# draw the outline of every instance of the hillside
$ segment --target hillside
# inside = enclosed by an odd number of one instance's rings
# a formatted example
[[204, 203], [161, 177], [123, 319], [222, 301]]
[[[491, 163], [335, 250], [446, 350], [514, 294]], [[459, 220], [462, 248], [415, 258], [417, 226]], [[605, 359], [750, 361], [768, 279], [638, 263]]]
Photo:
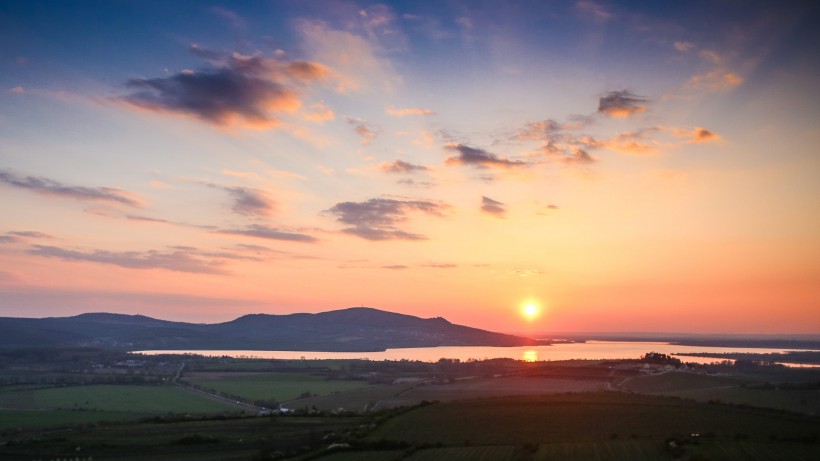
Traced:
[[334, 351], [376, 351], [392, 348], [445, 346], [519, 346], [541, 344], [545, 342], [517, 336], [496, 333], [451, 323], [442, 318], [427, 319], [369, 308], [360, 307], [310, 314], [275, 315], [261, 314], [246, 315], [229, 322], [213, 324], [199, 324], [165, 321], [139, 315], [92, 313], [70, 317], [37, 319], [23, 318], [0, 318], [0, 348], [57, 346], [64, 347], [88, 346], [127, 349], [236, 349]]

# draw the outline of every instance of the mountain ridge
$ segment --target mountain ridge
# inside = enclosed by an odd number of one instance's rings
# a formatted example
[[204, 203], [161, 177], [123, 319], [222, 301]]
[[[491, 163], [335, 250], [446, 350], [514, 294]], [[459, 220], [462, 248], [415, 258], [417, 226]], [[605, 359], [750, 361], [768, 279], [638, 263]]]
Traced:
[[391, 348], [447, 346], [513, 346], [546, 345], [550, 342], [454, 324], [441, 317], [424, 318], [366, 307], [353, 307], [316, 313], [272, 314], [247, 314], [226, 322], [207, 324], [167, 321], [142, 315], [118, 314], [101, 312], [81, 314], [69, 317], [49, 317], [40, 319], [0, 317], [0, 348], [51, 346], [74, 347], [106, 347], [135, 350], [140, 349], [246, 349], [358, 352], [380, 351]]

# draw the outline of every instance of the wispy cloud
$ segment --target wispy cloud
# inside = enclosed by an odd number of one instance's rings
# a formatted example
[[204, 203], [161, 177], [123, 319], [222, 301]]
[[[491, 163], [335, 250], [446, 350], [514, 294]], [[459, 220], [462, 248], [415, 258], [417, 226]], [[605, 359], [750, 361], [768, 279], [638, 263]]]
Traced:
[[399, 109], [391, 106], [385, 110], [386, 114], [396, 117], [415, 116], [425, 116], [435, 114], [432, 110], [427, 109], [415, 108], [403, 108]]
[[142, 207], [141, 203], [136, 199], [134, 194], [115, 188], [101, 187], [68, 186], [48, 178], [28, 176], [19, 176], [8, 171], [0, 171], [0, 183], [38, 193], [44, 195], [72, 199], [89, 202], [103, 202], [134, 207]]
[[254, 224], [242, 229], [227, 229], [219, 230], [218, 233], [247, 236], [265, 239], [288, 241], [312, 243], [318, 241], [316, 238], [310, 235], [271, 227], [263, 225]]
[[325, 79], [330, 75], [329, 69], [319, 63], [303, 61], [288, 61], [255, 55], [247, 56], [236, 53], [226, 55], [192, 46], [191, 53], [207, 60], [210, 65], [197, 71], [185, 70], [168, 77], [131, 79], [125, 85], [133, 92], [118, 99], [134, 106], [156, 112], [191, 116], [216, 126], [227, 126], [236, 125], [261, 128], [276, 126], [280, 123], [279, 114], [297, 111], [301, 105], [301, 89], [304, 85]]
[[445, 146], [446, 150], [457, 153], [457, 155], [452, 157], [448, 157], [445, 162], [450, 165], [464, 165], [473, 166], [481, 168], [507, 168], [524, 166], [528, 164], [522, 161], [510, 160], [496, 155], [479, 148], [475, 148], [462, 144], [449, 144]]
[[[201, 225], [169, 220], [142, 215], [126, 214], [123, 217], [128, 220], [132, 221], [148, 223], [154, 223], [171, 225], [176, 226], [194, 228], [212, 230], [217, 228], [211, 225]], [[111, 217], [118, 217], [116, 216], [108, 216]]]
[[304, 40], [303, 47], [316, 60], [332, 67], [337, 93], [347, 93], [367, 89], [390, 90], [401, 80], [388, 59], [380, 55], [380, 51], [386, 48], [382, 44], [391, 41], [391, 29], [394, 33], [396, 28], [386, 27], [390, 23], [383, 20], [388, 16], [382, 14], [384, 10], [378, 11], [374, 8], [364, 10], [367, 14], [360, 17], [362, 21], [359, 25], [360, 30], [346, 30], [334, 29], [324, 22], [314, 21], [303, 21], [297, 25]]
[[590, 18], [599, 22], [605, 22], [613, 18], [614, 14], [612, 13], [599, 3], [589, 0], [580, 0], [576, 2], [576, 8]]
[[418, 172], [426, 171], [429, 169], [425, 166], [419, 165], [409, 163], [402, 160], [395, 160], [389, 163], [384, 163], [379, 166], [380, 170], [387, 173], [401, 173], [408, 174]]
[[497, 201], [485, 196], [482, 196], [481, 210], [485, 213], [492, 215], [499, 218], [504, 218], [507, 211], [504, 203]]
[[599, 100], [598, 112], [609, 116], [622, 118], [631, 116], [646, 111], [646, 107], [650, 101], [648, 99], [638, 96], [626, 89], [621, 91], [612, 91], [603, 96]]
[[223, 268], [225, 263], [219, 259], [208, 259], [192, 248], [178, 248], [166, 252], [154, 250], [117, 252], [102, 250], [80, 251], [45, 245], [33, 245], [27, 252], [33, 255], [54, 258], [69, 261], [82, 261], [113, 265], [133, 269], [162, 269], [179, 272], [214, 274], [223, 275], [229, 273]]
[[376, 198], [361, 202], [339, 202], [325, 212], [335, 215], [338, 221], [352, 226], [341, 231], [370, 240], [420, 240], [427, 239], [424, 235], [408, 232], [397, 227], [401, 223], [407, 221], [407, 215], [413, 211], [435, 216], [443, 216], [449, 206], [443, 203], [424, 200], [401, 200], [382, 198]]

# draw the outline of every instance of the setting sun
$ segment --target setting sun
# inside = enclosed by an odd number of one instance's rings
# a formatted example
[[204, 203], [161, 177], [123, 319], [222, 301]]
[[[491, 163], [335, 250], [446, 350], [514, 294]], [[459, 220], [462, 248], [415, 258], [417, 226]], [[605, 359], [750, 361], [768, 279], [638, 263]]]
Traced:
[[529, 302], [523, 307], [522, 312], [523, 316], [528, 320], [532, 320], [536, 318], [540, 313], [540, 309], [535, 303]]

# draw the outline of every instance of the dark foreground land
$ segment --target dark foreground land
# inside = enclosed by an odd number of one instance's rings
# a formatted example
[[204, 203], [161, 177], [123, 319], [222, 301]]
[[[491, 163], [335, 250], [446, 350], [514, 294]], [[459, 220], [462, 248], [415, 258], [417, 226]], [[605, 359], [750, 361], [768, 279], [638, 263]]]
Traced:
[[752, 361], [710, 366], [685, 365], [673, 358], [651, 353], [641, 360], [611, 361], [527, 362], [508, 360], [465, 362], [442, 360], [436, 363], [407, 362], [249, 360], [184, 356], [137, 356], [102, 350], [79, 349], [64, 351], [29, 350], [0, 352], [0, 460], [223, 460], [316, 459], [324, 461], [379, 460], [813, 460], [820, 459], [820, 371], [759, 365]]

